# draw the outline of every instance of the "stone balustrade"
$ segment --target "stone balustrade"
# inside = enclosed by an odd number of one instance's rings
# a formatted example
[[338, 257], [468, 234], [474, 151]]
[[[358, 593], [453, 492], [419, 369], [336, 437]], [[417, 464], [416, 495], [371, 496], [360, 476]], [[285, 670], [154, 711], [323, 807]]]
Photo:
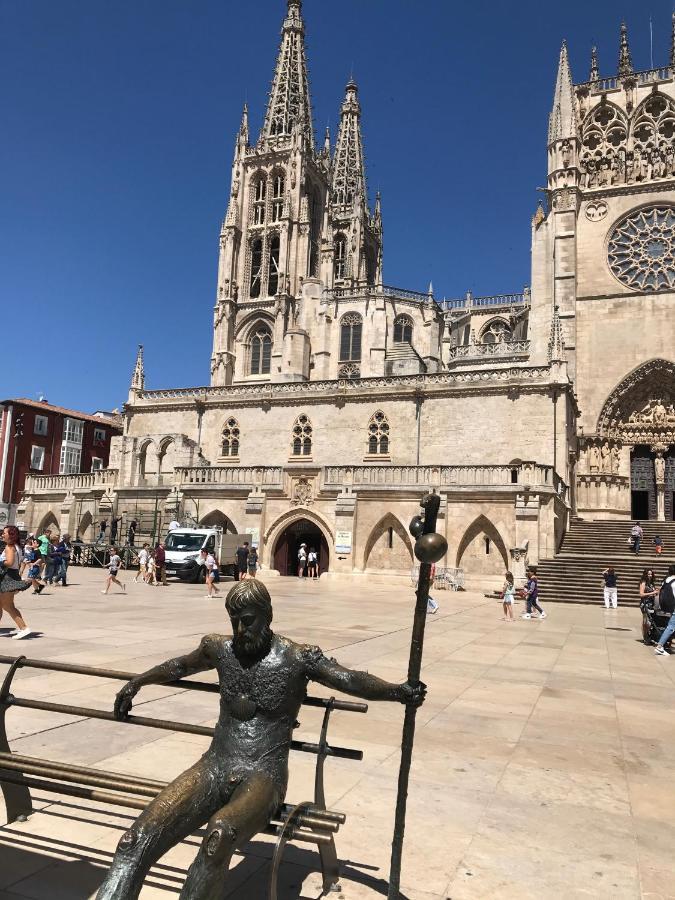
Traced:
[[577, 474], [576, 485], [576, 506], [578, 514], [591, 513], [596, 516], [615, 514], [624, 517], [629, 516], [631, 507], [631, 489], [629, 476], [605, 473]]
[[283, 468], [279, 466], [261, 466], [257, 467], [235, 466], [204, 466], [176, 469], [174, 483], [182, 489], [200, 486], [225, 486], [262, 487], [278, 488], [282, 486]]
[[77, 490], [92, 490], [98, 488], [105, 488], [116, 485], [118, 471], [113, 469], [104, 469], [88, 473], [37, 475], [28, 475], [25, 480], [24, 493], [30, 494], [54, 491], [64, 491], [68, 493]]
[[530, 340], [518, 340], [516, 341], [502, 341], [495, 343], [471, 343], [450, 348], [449, 355], [450, 361], [460, 361], [465, 360], [478, 361], [482, 359], [528, 357], [530, 352]]

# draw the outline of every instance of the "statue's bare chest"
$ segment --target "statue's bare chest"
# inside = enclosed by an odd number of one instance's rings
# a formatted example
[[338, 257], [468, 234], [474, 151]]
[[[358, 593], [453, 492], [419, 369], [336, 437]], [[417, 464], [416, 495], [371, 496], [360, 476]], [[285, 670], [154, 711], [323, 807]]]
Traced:
[[243, 666], [232, 651], [230, 646], [226, 644], [218, 659], [217, 668], [220, 684], [221, 701], [235, 718], [245, 721], [251, 719], [259, 712], [270, 715], [292, 712], [301, 700], [304, 686], [298, 661], [288, 654], [274, 649], [262, 660], [250, 666]]

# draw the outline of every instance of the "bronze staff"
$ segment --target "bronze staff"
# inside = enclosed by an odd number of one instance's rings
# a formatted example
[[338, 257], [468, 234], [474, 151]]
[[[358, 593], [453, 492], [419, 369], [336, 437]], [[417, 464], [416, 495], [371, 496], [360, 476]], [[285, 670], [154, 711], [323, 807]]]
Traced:
[[[408, 684], [412, 687], [425, 687], [420, 681], [421, 667], [432, 564], [440, 560], [447, 551], [447, 540], [435, 532], [440, 500], [440, 495], [433, 493], [424, 496], [421, 503], [424, 514], [413, 518], [409, 528], [410, 532], [416, 539], [414, 551], [420, 565], [408, 670]], [[400, 878], [409, 777], [415, 733], [416, 705], [408, 704], [406, 708], [403, 728], [395, 821], [391, 855], [388, 900], [399, 900]]]

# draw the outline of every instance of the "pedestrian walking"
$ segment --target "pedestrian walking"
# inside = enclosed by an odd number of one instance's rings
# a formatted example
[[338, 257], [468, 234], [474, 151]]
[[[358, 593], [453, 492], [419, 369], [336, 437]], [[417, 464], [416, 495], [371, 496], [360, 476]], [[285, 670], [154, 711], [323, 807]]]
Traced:
[[38, 562], [44, 575], [46, 571], [46, 567], [50, 546], [51, 532], [47, 529], [43, 534], [37, 537], [37, 540], [40, 557]]
[[670, 614], [670, 619], [654, 650], [657, 655], [666, 655], [665, 645], [669, 640], [675, 631], [675, 565], [671, 565], [668, 570], [668, 574], [661, 587], [659, 594], [659, 606], [661, 610]]
[[311, 547], [307, 555], [307, 574], [309, 578], [315, 579], [319, 577], [318, 570], [318, 556], [315, 548]]
[[20, 568], [19, 570], [21, 579], [23, 579], [28, 569], [29, 569], [35, 558], [34, 550], [37, 549], [37, 543], [35, 542], [34, 535], [29, 534], [25, 541], [23, 549], [23, 556]]
[[250, 578], [255, 578], [257, 573], [258, 565], [258, 549], [254, 546], [250, 546], [249, 552], [247, 560], [248, 576]]
[[161, 586], [168, 586], [166, 571], [166, 562], [165, 545], [161, 540], [155, 548], [154, 554], [155, 564], [155, 579], [158, 586], [161, 582]]
[[122, 561], [119, 555], [116, 547], [111, 547], [111, 553], [108, 565], [109, 572], [106, 583], [106, 588], [100, 593], [107, 594], [113, 582], [116, 584], [122, 589], [122, 593], [126, 593], [126, 588], [124, 583], [120, 581], [117, 577], [119, 570], [123, 565]]
[[2, 538], [5, 543], [5, 547], [0, 554], [0, 620], [6, 611], [17, 627], [10, 637], [19, 640], [28, 637], [32, 632], [20, 612], [15, 606], [14, 595], [25, 590], [31, 586], [31, 581], [24, 581], [19, 578], [19, 570], [22, 560], [19, 532], [15, 525], [5, 526], [2, 532]]
[[662, 538], [658, 535], [656, 535], [653, 540], [656, 555], [659, 556], [663, 553], [663, 542]]
[[61, 538], [57, 546], [58, 558], [58, 567], [55, 573], [55, 584], [60, 582], [63, 587], [67, 587], [67, 573], [71, 555], [72, 545], [69, 534], [65, 533]]
[[604, 584], [603, 593], [604, 591], [604, 604], [607, 609], [611, 607], [615, 609], [617, 608], [618, 601], [617, 574], [612, 566], [608, 566], [602, 573]]
[[146, 582], [149, 556], [149, 545], [145, 543], [139, 553], [138, 558], [139, 569], [134, 578], [134, 583], [138, 583], [139, 577], [142, 582]]
[[52, 585], [56, 574], [60, 566], [59, 540], [57, 536], [51, 536], [48, 548], [45, 569], [44, 579], [47, 584]]
[[33, 594], [40, 594], [44, 588], [44, 584], [40, 582], [40, 567], [39, 562], [40, 556], [37, 543], [34, 539], [29, 539], [25, 544], [22, 565], [20, 572], [20, 577], [28, 579], [33, 586]]
[[301, 543], [298, 552], [298, 577], [301, 578], [305, 576], [307, 567], [307, 546], [305, 543]]
[[210, 599], [220, 593], [217, 583], [219, 579], [219, 569], [218, 564], [212, 552], [203, 549], [201, 552], [206, 570], [206, 579], [207, 593], [206, 598]]
[[134, 519], [132, 519], [128, 527], [127, 536], [127, 540], [128, 546], [133, 547], [134, 545], [136, 532], [138, 527], [138, 522]]
[[515, 598], [515, 583], [513, 574], [508, 570], [505, 574], [505, 581], [502, 592], [503, 612], [503, 621], [514, 621], [513, 607]]
[[150, 551], [148, 556], [146, 577], [145, 579], [147, 584], [151, 586], [156, 585], [156, 570], [155, 551]]
[[639, 554], [641, 542], [643, 537], [643, 530], [639, 522], [636, 522], [631, 529], [631, 536], [628, 542], [632, 544], [633, 552], [637, 555]]
[[531, 619], [533, 609], [539, 612], [539, 619], [545, 619], [547, 615], [538, 602], [538, 583], [535, 569], [529, 568], [526, 573], [528, 581], [525, 588], [526, 606], [526, 612], [520, 617], [524, 619]]
[[238, 577], [238, 580], [245, 580], [248, 568], [249, 544], [246, 540], [242, 545], [238, 546], [236, 552], [236, 565]]
[[651, 569], [644, 569], [640, 580], [639, 591], [640, 598], [646, 600], [651, 600], [655, 603], [659, 592], [655, 584], [655, 572]]

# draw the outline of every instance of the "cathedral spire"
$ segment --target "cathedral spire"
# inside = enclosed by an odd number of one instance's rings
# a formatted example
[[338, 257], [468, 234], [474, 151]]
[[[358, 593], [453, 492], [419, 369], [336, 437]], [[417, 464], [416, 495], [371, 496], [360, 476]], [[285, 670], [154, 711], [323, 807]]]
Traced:
[[569, 63], [567, 45], [564, 40], [561, 48], [552, 111], [549, 118], [549, 130], [548, 141], [549, 145], [556, 141], [577, 137], [578, 126], [571, 73]]
[[130, 384], [130, 396], [133, 392], [144, 390], [145, 384], [144, 362], [143, 351], [143, 345], [139, 345], [138, 348], [136, 361]]
[[260, 137], [260, 142], [264, 144], [275, 143], [277, 138], [290, 136], [296, 127], [307, 137], [310, 147], [314, 147], [312, 117], [304, 38], [305, 30], [301, 12], [301, 0], [288, 0], [288, 12], [283, 24], [281, 42], [263, 128]]
[[675, 10], [672, 14], [671, 35], [670, 63], [671, 71], [671, 78], [673, 74], [673, 70], [675, 70]]
[[361, 109], [358, 97], [358, 89], [354, 80], [350, 79], [346, 87], [346, 95], [341, 110], [341, 116], [334, 158], [331, 192], [331, 201], [334, 206], [352, 208], [359, 202], [364, 212], [368, 215], [368, 207], [364, 160], [360, 121]]
[[628, 42], [627, 27], [624, 21], [621, 25], [620, 36], [620, 46], [618, 72], [619, 77], [627, 76], [633, 73], [633, 68], [630, 50]]
[[593, 46], [591, 50], [591, 61], [589, 79], [591, 82], [599, 80], [599, 72], [597, 54], [597, 47]]
[[246, 145], [248, 145], [249, 139], [249, 117], [248, 104], [244, 103], [240, 128], [239, 133], [240, 140]]
[[561, 362], [565, 361], [565, 347], [562, 323], [559, 314], [559, 309], [557, 305], [554, 308], [551, 326], [551, 330], [548, 347], [548, 358], [550, 363]]

